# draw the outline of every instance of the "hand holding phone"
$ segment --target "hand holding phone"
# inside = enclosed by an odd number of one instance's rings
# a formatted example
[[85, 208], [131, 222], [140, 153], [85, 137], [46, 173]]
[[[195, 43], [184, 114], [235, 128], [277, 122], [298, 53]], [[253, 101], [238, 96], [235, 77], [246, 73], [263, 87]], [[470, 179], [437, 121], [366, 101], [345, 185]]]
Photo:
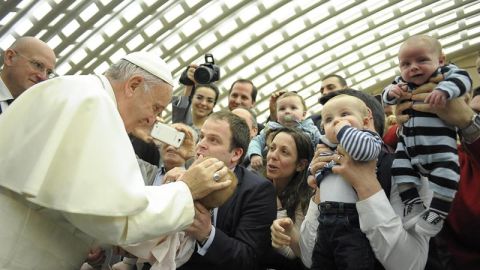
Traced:
[[185, 137], [185, 133], [181, 132], [170, 126], [169, 125], [158, 122], [156, 122], [152, 130], [150, 135], [155, 139], [167, 144], [171, 145], [177, 148], [181, 146]]

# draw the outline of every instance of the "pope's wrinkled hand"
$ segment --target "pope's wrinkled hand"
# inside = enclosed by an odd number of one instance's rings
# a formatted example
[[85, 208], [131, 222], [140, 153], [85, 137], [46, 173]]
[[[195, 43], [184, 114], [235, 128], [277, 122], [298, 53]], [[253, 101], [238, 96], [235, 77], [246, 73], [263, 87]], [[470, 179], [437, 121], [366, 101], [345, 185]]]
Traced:
[[187, 170], [179, 180], [185, 182], [189, 188], [191, 193], [194, 200], [200, 199], [206, 196], [212, 192], [218, 190], [223, 189], [227, 187], [231, 184], [231, 179], [223, 182], [217, 182], [213, 180], [213, 174], [216, 173], [222, 178], [227, 174], [228, 170], [224, 163], [215, 158], [205, 158], [207, 159], [200, 158]]

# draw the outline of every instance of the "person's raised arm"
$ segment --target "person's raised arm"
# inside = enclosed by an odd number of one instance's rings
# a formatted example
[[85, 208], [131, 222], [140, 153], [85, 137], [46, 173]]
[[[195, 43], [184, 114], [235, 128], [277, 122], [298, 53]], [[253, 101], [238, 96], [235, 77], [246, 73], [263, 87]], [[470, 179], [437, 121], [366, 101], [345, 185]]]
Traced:
[[444, 107], [433, 106], [423, 103], [414, 103], [411, 101], [424, 101], [427, 95], [438, 85], [432, 82], [425, 84], [415, 90], [405, 98], [413, 100], [398, 105], [396, 109], [396, 115], [397, 121], [400, 125], [409, 119], [408, 115], [403, 114], [404, 111], [410, 108], [423, 112], [435, 113], [440, 118], [448, 124], [455, 126], [459, 128], [459, 132], [462, 136], [463, 140], [468, 143], [471, 143], [477, 140], [480, 136], [480, 131], [477, 129], [472, 132], [467, 128], [472, 124], [475, 113], [469, 106], [463, 96], [448, 101]]
[[193, 82], [195, 84], [191, 85], [185, 85], [183, 96], [187, 97], [191, 97], [190, 96], [194, 87], [197, 83], [194, 78], [194, 73], [198, 65], [194, 64], [190, 64], [187, 71], [187, 78]]
[[366, 235], [376, 256], [386, 269], [424, 269], [427, 260], [429, 238], [416, 234], [414, 230], [405, 231], [400, 217], [396, 214], [380, 184], [377, 179], [375, 171], [376, 167], [376, 161], [363, 162], [355, 161], [347, 155], [334, 158], [338, 165], [332, 168], [334, 173], [341, 174], [354, 188], [358, 194], [359, 200], [356, 204], [360, 222], [360, 228]]
[[193, 200], [202, 198], [214, 191], [225, 188], [231, 184], [230, 180], [223, 182], [215, 182], [212, 174], [217, 173], [222, 177], [227, 174], [228, 168], [224, 166], [223, 162], [213, 158], [209, 158], [191, 166], [181, 177], [177, 182], [166, 185], [158, 186], [145, 186], [145, 193], [148, 203], [146, 207], [137, 213], [129, 216], [116, 216], [110, 217], [69, 213], [64, 213], [64, 216], [75, 226], [81, 230], [102, 242], [116, 245], [133, 243], [155, 238], [165, 234], [184, 229], [193, 222], [194, 214]]
[[190, 97], [196, 83], [193, 75], [197, 65], [191, 64], [188, 68], [186, 72], [187, 79], [191, 80], [193, 83], [193, 85], [185, 85], [183, 95], [179, 96], [173, 96], [171, 104], [172, 104], [172, 123], [184, 123], [188, 125], [192, 125], [191, 112], [191, 99]]
[[279, 97], [285, 93], [288, 92], [284, 90], [280, 90], [275, 92], [271, 95], [269, 102], [269, 109], [270, 113], [269, 120], [278, 122], [276, 115], [276, 102], [278, 98]]
[[[460, 97], [455, 99], [448, 101], [445, 107], [433, 107], [428, 104], [416, 104], [412, 105], [412, 108], [418, 111], [435, 113], [440, 118], [448, 124], [453, 125], [459, 128], [459, 132], [463, 138], [467, 142], [472, 142], [477, 140], [480, 136], [480, 131], [474, 132], [466, 132], [467, 128], [472, 124], [473, 118], [475, 116], [475, 112], [469, 106], [466, 101], [464, 97]], [[412, 95], [412, 101], [420, 100], [429, 93], [421, 93]]]

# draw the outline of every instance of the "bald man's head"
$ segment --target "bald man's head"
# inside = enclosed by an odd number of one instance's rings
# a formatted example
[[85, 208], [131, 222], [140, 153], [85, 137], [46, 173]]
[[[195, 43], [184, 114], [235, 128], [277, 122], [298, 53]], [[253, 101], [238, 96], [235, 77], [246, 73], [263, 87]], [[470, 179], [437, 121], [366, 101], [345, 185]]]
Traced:
[[1, 74], [2, 79], [14, 98], [18, 97], [22, 93], [33, 85], [49, 78], [54, 72], [56, 61], [56, 57], [54, 51], [44, 42], [34, 37], [21, 37], [14, 42], [4, 53], [4, 65]]

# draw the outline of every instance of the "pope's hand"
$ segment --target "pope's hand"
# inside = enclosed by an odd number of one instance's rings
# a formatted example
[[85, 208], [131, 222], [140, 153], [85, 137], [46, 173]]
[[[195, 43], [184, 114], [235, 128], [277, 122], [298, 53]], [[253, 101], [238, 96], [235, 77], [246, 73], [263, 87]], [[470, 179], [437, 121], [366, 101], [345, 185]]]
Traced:
[[176, 168], [173, 168], [167, 172], [166, 173], [164, 177], [164, 183], [166, 184], [177, 181], [179, 179], [184, 175], [186, 170], [184, 168], [178, 167], [174, 167]]
[[231, 184], [231, 179], [223, 182], [217, 182], [213, 180], [213, 174], [216, 173], [222, 178], [228, 173], [228, 169], [223, 162], [218, 160], [215, 158], [199, 158], [183, 175], [179, 180], [185, 182], [189, 188], [191, 193], [194, 200], [200, 199], [206, 196], [212, 192], [218, 190], [223, 189], [227, 187]]
[[95, 247], [91, 248], [88, 255], [87, 254], [86, 262], [93, 267], [101, 266], [105, 260], [106, 256], [105, 255], [105, 250], [100, 247]]

